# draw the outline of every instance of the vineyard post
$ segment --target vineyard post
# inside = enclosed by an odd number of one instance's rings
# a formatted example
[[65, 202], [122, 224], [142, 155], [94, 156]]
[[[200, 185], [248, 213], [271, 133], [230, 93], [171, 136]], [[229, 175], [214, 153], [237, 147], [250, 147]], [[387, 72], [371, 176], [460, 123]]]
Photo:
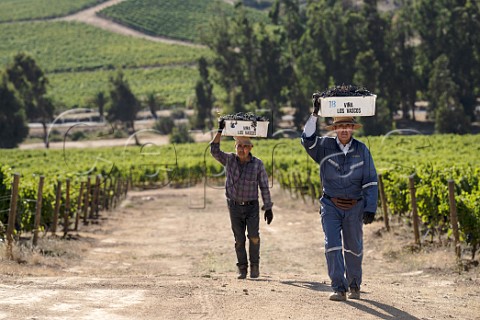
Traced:
[[90, 205], [89, 209], [90, 209], [89, 213], [89, 217], [90, 219], [94, 219], [94, 210], [95, 202], [94, 204], [95, 198], [95, 186], [92, 181], [90, 185], [90, 191], [91, 191], [89, 195], [90, 197], [90, 201], [89, 205]]
[[64, 214], [64, 233], [63, 237], [65, 238], [67, 235], [69, 227], [69, 223], [70, 207], [70, 179], [66, 179], [66, 198]]
[[56, 194], [56, 200], [55, 204], [53, 220], [52, 231], [52, 235], [55, 235], [58, 223], [58, 216], [60, 207], [61, 197], [61, 181], [58, 181], [57, 185]]
[[120, 197], [120, 193], [122, 189], [122, 180], [119, 176], [117, 179], [117, 186], [115, 192], [115, 205], [114, 205], [116, 208]]
[[81, 182], [80, 189], [77, 201], [77, 206], [75, 224], [74, 230], [78, 232], [78, 228], [80, 216], [81, 207], [82, 203], [82, 199], [85, 182]]
[[113, 201], [113, 191], [114, 181], [112, 177], [110, 177], [109, 180], [109, 185], [107, 191], [107, 207], [110, 211], [112, 209]]
[[449, 199], [450, 209], [450, 217], [455, 243], [455, 250], [457, 258], [461, 258], [461, 250], [459, 238], [458, 223], [457, 216], [457, 212], [455, 198], [455, 194], [454, 187], [455, 185], [453, 180], [448, 180]]
[[98, 219], [99, 215], [99, 204], [100, 186], [100, 181], [101, 175], [97, 175], [96, 178], [94, 194], [94, 206], [95, 218]]
[[415, 174], [413, 174], [409, 176], [409, 182], [411, 199], [412, 211], [413, 223], [414, 231], [415, 243], [419, 245], [421, 245], [420, 241], [419, 228], [418, 215], [417, 211], [416, 196], [414, 181], [414, 178]]
[[90, 176], [87, 177], [85, 196], [84, 197], [83, 216], [83, 220], [85, 226], [87, 223], [87, 218], [89, 205], [90, 191]]
[[35, 218], [34, 223], [34, 229], [33, 240], [32, 242], [33, 246], [37, 246], [38, 240], [38, 235], [41, 217], [42, 200], [43, 194], [44, 177], [43, 174], [40, 178], [37, 195], [36, 206]]
[[109, 190], [109, 210], [113, 210], [114, 205], [115, 187], [115, 180], [113, 177], [110, 179]]
[[103, 180], [103, 185], [102, 202], [102, 209], [104, 212], [107, 208], [108, 210], [108, 193], [107, 195], [108, 190], [107, 185], [108, 179], [107, 175]]
[[12, 185], [12, 189], [9, 214], [7, 230], [6, 234], [7, 242], [7, 253], [9, 260], [13, 260], [12, 244], [13, 240], [13, 233], [15, 225], [16, 213], [17, 208], [18, 192], [18, 187], [19, 183], [20, 175], [19, 173], [14, 173], [14, 177]]
[[378, 173], [378, 179], [380, 195], [381, 203], [384, 216], [385, 226], [387, 231], [390, 231], [389, 222], [389, 220], [387, 208], [387, 200], [385, 194], [384, 186], [381, 172], [379, 175]]

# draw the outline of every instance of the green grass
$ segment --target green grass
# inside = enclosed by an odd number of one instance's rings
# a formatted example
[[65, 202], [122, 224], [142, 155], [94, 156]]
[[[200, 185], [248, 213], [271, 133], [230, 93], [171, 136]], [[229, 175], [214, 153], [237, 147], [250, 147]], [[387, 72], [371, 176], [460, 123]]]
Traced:
[[67, 15], [106, 1], [108, 0], [0, 0], [0, 22], [6, 22], [39, 19], [44, 19], [58, 17]]
[[[230, 16], [234, 14], [234, 7], [222, 1], [208, 0], [128, 0], [112, 7], [106, 8], [99, 13], [100, 15], [148, 34], [186, 40], [196, 42], [200, 42], [200, 34], [204, 33], [204, 28], [208, 26], [208, 22], [214, 17], [224, 14]], [[247, 8], [247, 14], [255, 21], [262, 21], [267, 22], [268, 19], [266, 14], [257, 10]]]

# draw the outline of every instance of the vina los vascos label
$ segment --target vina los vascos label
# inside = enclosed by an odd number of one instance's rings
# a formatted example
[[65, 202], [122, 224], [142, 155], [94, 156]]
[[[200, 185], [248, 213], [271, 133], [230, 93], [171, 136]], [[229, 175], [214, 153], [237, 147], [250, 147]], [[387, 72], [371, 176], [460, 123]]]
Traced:
[[269, 121], [252, 121], [230, 120], [225, 120], [225, 128], [222, 135], [229, 136], [239, 136], [260, 137], [265, 137], [267, 136]]
[[373, 116], [375, 113], [375, 105], [376, 95], [372, 95], [370, 96], [364, 96], [342, 97], [328, 97], [320, 99], [321, 103], [321, 116], [327, 117], [340, 116]]

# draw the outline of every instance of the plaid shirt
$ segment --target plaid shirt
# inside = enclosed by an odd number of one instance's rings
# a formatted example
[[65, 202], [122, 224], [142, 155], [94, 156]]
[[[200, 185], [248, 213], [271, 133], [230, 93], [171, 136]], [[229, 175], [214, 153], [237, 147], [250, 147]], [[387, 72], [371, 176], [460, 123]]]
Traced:
[[263, 162], [259, 159], [250, 154], [251, 158], [248, 162], [241, 164], [236, 154], [234, 153], [227, 153], [220, 150], [220, 143], [211, 143], [210, 150], [212, 156], [224, 166], [226, 171], [226, 180], [225, 184], [226, 192], [226, 197], [229, 199], [242, 202], [247, 201], [258, 200], [258, 189], [260, 189], [264, 205], [261, 209], [266, 210], [271, 209], [273, 205], [270, 194], [268, 183], [268, 177]]

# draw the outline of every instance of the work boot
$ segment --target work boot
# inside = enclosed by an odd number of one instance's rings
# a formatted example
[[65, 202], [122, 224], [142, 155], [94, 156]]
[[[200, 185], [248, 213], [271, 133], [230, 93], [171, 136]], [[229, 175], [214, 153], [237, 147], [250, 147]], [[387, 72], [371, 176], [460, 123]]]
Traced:
[[251, 265], [250, 276], [250, 278], [258, 278], [259, 276], [259, 265]]
[[350, 292], [348, 296], [349, 299], [358, 299], [356, 300], [360, 299], [360, 289], [356, 288], [352, 288], [354, 287], [350, 288]]
[[334, 292], [329, 296], [329, 300], [336, 301], [346, 301], [346, 293], [344, 292]]
[[238, 267], [238, 275], [237, 279], [246, 279], [247, 275], [247, 267], [245, 267], [241, 266], [243, 267]]

